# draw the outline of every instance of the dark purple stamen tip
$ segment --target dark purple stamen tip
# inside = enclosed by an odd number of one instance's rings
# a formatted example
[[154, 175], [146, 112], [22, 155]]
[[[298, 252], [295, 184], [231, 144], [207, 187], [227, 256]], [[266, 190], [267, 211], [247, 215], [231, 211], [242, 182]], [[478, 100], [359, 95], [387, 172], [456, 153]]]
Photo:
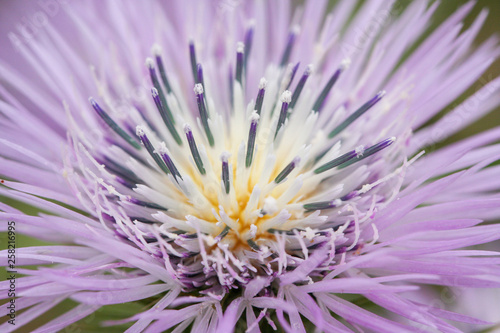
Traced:
[[346, 153], [336, 158], [331, 161], [326, 163], [319, 167], [314, 170], [314, 173], [318, 174], [326, 171], [336, 167], [354, 158], [358, 155], [355, 150]]
[[261, 81], [259, 85], [259, 88], [257, 97], [255, 105], [255, 108], [254, 108], [258, 115], [260, 115], [262, 110], [263, 102], [265, 94], [266, 86], [267, 82], [265, 79], [261, 79]]
[[199, 84], [196, 84], [194, 89], [196, 97], [197, 103], [198, 108], [201, 120], [207, 136], [210, 146], [214, 146], [214, 139], [209, 126], [208, 121], [209, 116], [206, 107], [204, 96], [204, 90], [202, 85], [198, 83]]
[[284, 168], [278, 175], [275, 179], [274, 181], [277, 185], [278, 184], [284, 181], [286, 178], [294, 169], [298, 164], [300, 160], [301, 159], [297, 157]]
[[163, 101], [162, 96], [159, 91], [155, 88], [152, 88], [152, 96], [156, 106], [167, 128], [176, 142], [177, 144], [182, 145], [182, 141], [174, 125], [174, 124], [168, 114], [168, 112]]
[[141, 148], [140, 144], [136, 141], [124, 130], [115, 122], [111, 118], [100, 106], [91, 96], [89, 101], [96, 112], [107, 125], [117, 134], [121, 137], [127, 142], [135, 148], [139, 150]]
[[149, 208], [160, 210], [168, 210], [168, 209], [160, 205], [157, 205], [157, 204], [144, 201], [138, 199], [133, 197], [128, 197], [127, 200], [131, 203], [140, 206], [144, 207]]
[[275, 138], [287, 118], [288, 111], [290, 100], [291, 102], [291, 92], [289, 91], [285, 91], [282, 96], [282, 105], [280, 113], [275, 134]]
[[154, 88], [160, 99], [163, 106], [163, 111], [162, 117], [165, 123], [169, 122], [175, 125], [175, 120], [172, 114], [168, 104], [162, 87], [159, 81], [152, 59], [148, 58], [146, 62], [149, 72], [152, 83]]
[[155, 56], [155, 60], [158, 68], [164, 85], [167, 90], [167, 93], [171, 93], [172, 91], [166, 72], [161, 55], [160, 54], [156, 54]]
[[328, 138], [332, 138], [341, 132], [361, 116], [371, 108], [382, 99], [385, 94], [385, 91], [380, 91], [382, 92], [377, 93], [374, 97], [364, 104], [353, 113], [339, 125], [331, 132], [329, 133]]
[[161, 151], [160, 154], [167, 167], [174, 177], [177, 183], [179, 177], [182, 181], [182, 178], [174, 163], [166, 151]]
[[336, 200], [318, 202], [305, 204], [304, 203], [303, 208], [307, 211], [311, 211], [329, 209], [337, 207], [342, 203], [339, 199], [334, 199]]
[[252, 24], [248, 29], [245, 34], [244, 45], [245, 43], [245, 53], [243, 67], [244, 65], [244, 71], [246, 72], [247, 65], [249, 57], [251, 52], [253, 39], [254, 33], [254, 27]]
[[386, 139], [364, 150], [362, 154], [357, 154], [357, 158], [353, 158], [353, 159], [345, 162], [339, 166], [339, 169], [341, 169], [351, 165], [364, 159], [388, 147], [394, 143], [396, 139], [395, 137], [391, 137], [391, 138]]
[[146, 134], [143, 128], [139, 127], [138, 127], [136, 131], [137, 135], [138, 136], [148, 152], [155, 162], [160, 168], [161, 170], [167, 174], [169, 174], [170, 173], [168, 169], [157, 154], [154, 153], [155, 150], [152, 144]]
[[296, 28], [291, 31], [290, 31], [285, 49], [281, 59], [280, 66], [281, 67], [285, 66], [288, 62], [294, 45], [298, 32], [298, 28]]
[[236, 73], [235, 78], [238, 83], [242, 84], [243, 70], [244, 52], [244, 48], [243, 43], [239, 43], [238, 48], [237, 46], [236, 61]]
[[290, 78], [286, 88], [286, 90], [288, 90], [294, 79], [299, 67], [300, 63], [301, 62], [296, 62], [298, 63], [291, 68]]
[[230, 190], [230, 181], [229, 172], [228, 155], [224, 153], [221, 157], [222, 163], [222, 173], [221, 177], [224, 187], [226, 194], [228, 194]]
[[355, 190], [342, 197], [341, 199], [342, 201], [346, 201], [351, 199], [357, 196], [359, 191]]
[[190, 127], [187, 124], [185, 127], [185, 131], [186, 135], [190, 148], [193, 158], [198, 169], [203, 176], [206, 172], [202, 161], [192, 132]]
[[253, 155], [255, 144], [256, 135], [259, 118], [256, 116], [251, 119], [251, 122], [247, 144], [246, 165], [247, 169], [251, 164], [252, 163]]
[[234, 106], [234, 75], [231, 64], [230, 66], [229, 64], [228, 81], [229, 95], [232, 109]]
[[230, 227], [226, 226], [219, 235], [215, 237], [216, 242], [218, 242], [224, 238], [229, 232], [230, 231]]
[[194, 41], [190, 41], [189, 44], [189, 53], [191, 66], [193, 77], [195, 81], [195, 83], [200, 83], [198, 82], [197, 81], [197, 63], [196, 52], [195, 48]]
[[311, 64], [310, 66], [309, 64], [304, 72], [299, 82], [296, 87], [292, 96], [292, 100], [290, 104], [290, 108], [293, 109], [304, 87], [307, 80], [311, 74], [312, 68]]
[[332, 76], [318, 97], [315, 102], [313, 107], [313, 111], [318, 112], [320, 112], [324, 104], [324, 102], [330, 91], [338, 79], [341, 73], [342, 73], [342, 69], [338, 69]]
[[201, 64], [197, 64], [197, 83], [201, 83], [204, 87], [205, 86], [204, 82], [203, 69]]

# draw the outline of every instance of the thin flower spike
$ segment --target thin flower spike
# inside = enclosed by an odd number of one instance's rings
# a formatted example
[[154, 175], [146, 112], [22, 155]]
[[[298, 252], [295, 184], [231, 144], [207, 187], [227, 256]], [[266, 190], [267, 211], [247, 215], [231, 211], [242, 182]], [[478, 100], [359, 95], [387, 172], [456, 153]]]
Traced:
[[182, 141], [175, 127], [175, 124], [173, 123], [168, 115], [168, 111], [165, 109], [165, 105], [162, 103], [161, 98], [157, 89], [153, 87], [152, 91], [152, 95], [157, 108], [159, 111], [164, 121], [167, 128], [176, 142], [178, 143], [176, 144], [182, 145]]
[[204, 97], [204, 91], [203, 86], [201, 83], [197, 83], [194, 88], [194, 90], [196, 97], [197, 104], [200, 116], [206, 135], [209, 142], [210, 146], [214, 146], [214, 138], [208, 122], [208, 118], [209, 118]]
[[169, 82], [166, 71], [161, 54], [161, 48], [158, 44], [154, 45], [152, 50], [155, 56], [156, 63], [162, 79], [162, 81], [164, 85], [167, 90], [167, 93], [171, 93], [172, 89]]
[[255, 26], [254, 22], [252, 22], [247, 29], [245, 35], [244, 42], [245, 50], [243, 68], [243, 69], [246, 74], [248, 60], [251, 54], [252, 47], [253, 41], [254, 36]]
[[203, 69], [202, 65], [198, 63], [197, 66], [197, 71], [196, 82], [200, 83], [203, 87], [204, 86]]
[[155, 94], [159, 100], [163, 110], [160, 110], [160, 107], [158, 107], [166, 125], [170, 124], [175, 125], [175, 120], [169, 107], [164, 93], [162, 88], [158, 79], [153, 60], [150, 58], [146, 58], [146, 66], [148, 67], [150, 75], [154, 87], [153, 98]]
[[139, 144], [114, 121], [111, 118], [99, 105], [93, 98], [89, 98], [89, 101], [94, 109], [104, 122], [117, 134], [136, 149], [140, 149], [141, 148]]
[[292, 95], [290, 91], [287, 90], [282, 94], [281, 99], [281, 111], [280, 111], [277, 125], [275, 134], [275, 138], [277, 136], [279, 131], [284, 124], [288, 114], [288, 110]]
[[325, 100], [342, 73], [342, 72], [346, 70], [348, 62], [344, 60], [342, 64], [333, 74], [319, 95], [313, 105], [312, 110], [315, 112], [320, 112], [323, 106]]
[[160, 168], [163, 171], [167, 174], [170, 174], [169, 170], [166, 165], [162, 161], [160, 157], [155, 153], [155, 149], [153, 145], [147, 136], [144, 129], [140, 126], [137, 126], [136, 131], [137, 136], [138, 136], [145, 147], [149, 154]]
[[194, 41], [191, 40], [189, 43], [189, 53], [191, 68], [193, 77], [195, 81], [195, 83], [200, 83], [198, 80], [197, 69], [198, 61], [197, 63], [196, 51]]
[[249, 131], [247, 144], [246, 163], [246, 167], [248, 168], [251, 166], [252, 162], [255, 145], [255, 142], [257, 134], [257, 127], [259, 119], [259, 114], [256, 112], [254, 112], [251, 117], [250, 122], [250, 127]]
[[312, 65], [308, 65], [305, 70], [297, 86], [294, 91], [291, 99], [290, 108], [293, 109], [307, 81], [312, 72], [313, 67]]
[[[0, 251], [9, 279], [0, 282], [1, 314], [0, 332], [22, 331], [55, 332], [84, 327], [86, 331], [169, 332], [416, 332], [469, 332], [499, 328], [496, 293], [477, 290], [500, 290], [500, 205], [500, 126], [448, 145], [441, 142], [500, 105], [500, 78], [482, 82], [481, 76], [500, 53], [496, 38], [474, 44], [487, 15], [468, 2], [435, 28], [433, 13], [441, 8], [439, 2], [414, 1], [402, 6], [400, 2], [339, 0], [330, 6], [326, 0], [302, 1], [299, 6], [288, 1], [188, 1], [48, 1], [35, 3], [16, 1], [3, 3], [0, 30], [10, 43], [0, 47], [0, 197], [0, 231], [6, 232], [6, 248]], [[47, 22], [31, 31], [22, 13], [47, 13]], [[21, 234], [43, 241], [45, 245], [30, 246], [16, 237]], [[471, 12], [480, 12], [470, 25], [462, 25]], [[455, 108], [440, 119], [443, 110], [452, 104]], [[27, 214], [18, 202], [33, 207]]]
[[236, 81], [242, 84], [243, 73], [244, 67], [244, 60], [245, 56], [244, 51], [245, 46], [244, 44], [240, 42], [237, 46], [236, 61], [236, 76], [235, 74]]
[[192, 156], [199, 171], [202, 175], [206, 174], [206, 171], [203, 165], [203, 162], [200, 156], [194, 137], [190, 126], [186, 124], [184, 128], [186, 135], [190, 148]]
[[264, 99], [267, 84], [267, 80], [265, 78], [261, 78], [259, 84], [259, 88], [257, 97], [255, 105], [255, 110], [258, 116], [259, 114], [259, 117], [262, 111], [262, 110]]
[[300, 158], [298, 157], [291, 162], [278, 174], [274, 180], [276, 184], [277, 183], [278, 184], [284, 181], [289, 174], [293, 171], [300, 161]]
[[384, 91], [378, 93], [370, 100], [364, 104], [347, 118], [347, 119], [337, 126], [334, 130], [330, 132], [328, 136], [330, 139], [334, 137], [341, 132], [357, 119], [363, 115], [367, 111], [382, 99], [386, 92]]

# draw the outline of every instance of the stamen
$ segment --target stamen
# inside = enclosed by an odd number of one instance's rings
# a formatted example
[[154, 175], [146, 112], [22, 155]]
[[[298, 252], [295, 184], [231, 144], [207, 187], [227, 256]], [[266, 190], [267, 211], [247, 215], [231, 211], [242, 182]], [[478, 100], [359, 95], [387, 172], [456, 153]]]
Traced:
[[287, 85], [286, 90], [289, 90], [290, 86], [293, 81], [296, 74], [299, 66], [300, 66], [300, 62], [296, 62], [298, 63], [291, 68], [291, 69], [289, 81]]
[[222, 168], [222, 173], [221, 177], [223, 182], [226, 194], [228, 194], [230, 190], [229, 168], [228, 160], [230, 155], [228, 152], [224, 152], [221, 154]]
[[170, 173], [168, 169], [161, 159], [158, 155], [154, 153], [155, 150], [152, 144], [146, 134], [144, 130], [141, 126], [137, 126], [136, 128], [136, 132], [137, 136], [138, 136], [148, 152], [156, 163], [160, 168], [163, 171], [167, 174], [169, 174]]
[[270, 228], [266, 231], [269, 233], [276, 233], [288, 235], [294, 235], [296, 234], [295, 230], [302, 231], [302, 230], [295, 228], [293, 228], [289, 230], [281, 230], [273, 228]]
[[197, 65], [196, 52], [195, 48], [194, 41], [191, 40], [189, 44], [189, 49], [190, 59], [193, 77], [195, 81], [195, 83], [200, 83], [197, 79]]
[[200, 115], [201, 120], [209, 142], [210, 146], [214, 146], [214, 139], [209, 126], [208, 121], [208, 114], [205, 106], [203, 86], [199, 83], [197, 83], [196, 85], [195, 83], [194, 91], [196, 95], [197, 103]]
[[341, 200], [337, 199], [334, 200], [318, 202], [306, 204], [303, 205], [303, 208], [307, 211], [312, 211], [328, 209], [337, 207], [341, 204]]
[[243, 65], [243, 69], [246, 74], [247, 70], [247, 65], [249, 57], [251, 52], [253, 39], [254, 31], [254, 23], [252, 22], [248, 28], [248, 29], [245, 34], [244, 44], [246, 49], [245, 52], [244, 60]]
[[236, 63], [236, 81], [240, 83], [241, 86], [242, 84], [243, 69], [244, 53], [244, 44], [240, 42], [239, 42], [237, 46]]
[[292, 96], [292, 100], [289, 107], [292, 109], [294, 108], [306, 82], [310, 75], [311, 75], [313, 67], [312, 65], [308, 65], [305, 70], [299, 82], [296, 87], [294, 92]]
[[259, 89], [255, 105], [255, 109], [258, 115], [260, 115], [262, 110], [263, 102], [265, 94], [265, 90], [267, 85], [267, 81], [265, 78], [261, 78], [260, 81], [259, 85]]
[[313, 112], [320, 112], [323, 106], [323, 104], [327, 96], [334, 85], [338, 79], [341, 73], [347, 68], [348, 62], [349, 61], [345, 60], [344, 61], [340, 66], [334, 73], [316, 100], [313, 107]]
[[162, 206], [158, 205], [154, 203], [146, 202], [133, 197], [129, 197], [128, 196], [127, 201], [136, 205], [144, 207], [149, 208], [160, 210], [167, 211], [168, 209]]
[[293, 170], [298, 164], [300, 162], [300, 158], [299, 157], [295, 157], [293, 161], [288, 164], [278, 175], [275, 179], [274, 181], [277, 185], [278, 184], [285, 180], [285, 179]]
[[248, 139], [247, 144], [246, 163], [246, 167], [249, 168], [250, 167], [252, 162], [255, 143], [257, 128], [258, 123], [259, 119], [259, 116], [257, 112], [253, 112], [250, 118], [251, 123], [250, 126]]
[[168, 80], [163, 62], [161, 55], [161, 48], [159, 45], [155, 44], [153, 47], [153, 53], [155, 56], [156, 63], [159, 70], [162, 81], [164, 85], [167, 90], [167, 93], [171, 93], [172, 91], [171, 87]]
[[172, 124], [175, 125], [175, 121], [167, 102], [165, 95], [162, 89], [157, 76], [156, 71], [154, 67], [154, 63], [152, 59], [147, 57], [146, 61], [146, 65], [148, 68], [153, 85], [156, 90], [165, 109], [167, 117]]
[[342, 197], [341, 199], [342, 201], [346, 201], [350, 200], [355, 197], [359, 194], [357, 190], [355, 190]]
[[218, 242], [224, 238], [229, 232], [230, 231], [230, 227], [228, 226], [226, 226], [219, 235], [215, 237], [216, 242]]
[[290, 91], [286, 90], [282, 95], [281, 97], [282, 105], [280, 114], [276, 130], [275, 137], [275, 139], [280, 129], [284, 123], [287, 117], [287, 115], [289, 104], [291, 100], [292, 95]]
[[137, 217], [129, 216], [130, 220], [134, 222], [136, 221], [141, 223], [150, 224], [155, 224], [160, 222], [153, 220], [151, 220], [141, 217]]
[[280, 67], [281, 67], [285, 66], [288, 62], [297, 36], [300, 30], [299, 26], [294, 26], [296, 27], [293, 27], [289, 34], [288, 41], [284, 52], [280, 63]]
[[111, 119], [107, 113], [102, 109], [92, 97], [90, 96], [89, 101], [94, 109], [104, 122], [116, 133], [131, 145], [138, 150], [142, 149], [141, 148], [140, 144], [135, 140], [127, 133], [115, 122]]
[[380, 142], [366, 149], [362, 154], [358, 154], [357, 158], [349, 161], [344, 162], [343, 164], [339, 166], [339, 169], [341, 169], [351, 165], [364, 159], [390, 146], [396, 139], [395, 137], [391, 137]]
[[162, 158], [171, 173], [174, 177], [177, 183], [178, 181], [177, 177], [178, 179], [179, 177], [182, 181], [182, 178], [179, 172], [175, 166], [175, 165], [169, 155], [169, 152], [164, 142], [162, 142], [159, 147], [156, 151]]
[[231, 106], [231, 110], [233, 110], [234, 104], [234, 89], [233, 74], [232, 67], [233, 66], [229, 65], [229, 69], [228, 82], [230, 100]]
[[385, 91], [380, 91], [382, 92], [377, 93], [374, 97], [363, 105], [352, 114], [332, 131], [328, 136], [329, 139], [333, 138], [361, 116], [378, 102], [380, 101], [385, 94]]
[[317, 174], [321, 173], [336, 167], [356, 157], [357, 155], [356, 151], [354, 150], [346, 153], [336, 158], [329, 162], [328, 162], [314, 170], [314, 173]]
[[206, 172], [201, 158], [199, 154], [195, 140], [190, 127], [187, 123], [184, 127], [184, 129], [190, 148], [193, 158], [197, 167], [199, 171], [204, 176]]
[[116, 162], [106, 156], [102, 157], [103, 161], [96, 157], [96, 161], [100, 164], [104, 164], [106, 168], [107, 169], [113, 173], [114, 173], [119, 176], [123, 180], [134, 185], [135, 188], [135, 184], [140, 184], [141, 180], [131, 171], [127, 168]]
[[204, 83], [203, 69], [201, 64], [197, 64], [197, 83], [199, 83], [205, 86]]
[[158, 133], [159, 133], [158, 128], [158, 127], [149, 120], [143, 107], [136, 104], [135, 103], [134, 107], [138, 112], [142, 119], [153, 132]]
[[152, 95], [155, 102], [157, 108], [167, 128], [176, 142], [177, 144], [182, 145], [182, 141], [174, 125], [169, 118], [166, 110], [159, 94], [159, 91], [153, 87], [152, 91]]
[[248, 239], [247, 242], [249, 246], [253, 249], [258, 252], [260, 251], [260, 247], [251, 239]]

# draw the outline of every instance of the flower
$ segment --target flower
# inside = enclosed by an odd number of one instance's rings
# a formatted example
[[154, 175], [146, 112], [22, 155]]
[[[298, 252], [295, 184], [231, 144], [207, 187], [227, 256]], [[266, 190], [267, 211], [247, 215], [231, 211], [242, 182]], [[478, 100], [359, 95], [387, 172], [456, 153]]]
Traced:
[[[354, 1], [342, 1], [326, 14], [326, 1], [307, 1], [302, 11], [285, 2], [184, 2], [85, 2], [66, 4], [65, 11], [72, 22], [48, 22], [30, 41], [10, 33], [22, 62], [0, 62], [3, 83], [0, 87], [2, 195], [43, 209], [34, 217], [6, 204], [0, 205], [3, 231], [14, 222], [16, 231], [48, 242], [52, 245], [17, 248], [16, 308], [19, 312], [16, 325], [6, 322], [0, 328], [5, 332], [21, 327], [67, 298], [78, 304], [37, 329], [41, 332], [58, 331], [108, 305], [143, 301], [150, 306], [128, 318], [106, 321], [106, 326], [131, 322], [128, 332], [169, 330], [203, 332], [257, 331], [271, 327], [299, 333], [313, 328], [327, 332], [373, 331], [380, 332], [426, 331], [457, 332], [454, 321], [483, 326], [488, 322], [451, 312], [432, 302], [440, 295], [432, 288], [500, 287], [499, 253], [466, 248], [500, 239], [500, 225], [482, 223], [500, 217], [498, 166], [489, 166], [500, 158], [500, 127], [424, 154], [425, 149], [450, 136], [499, 105], [499, 79], [492, 80], [438, 121], [429, 122], [476, 81], [500, 52], [495, 39], [490, 39], [472, 52], [472, 43], [487, 14], [483, 11], [469, 28], [461, 33], [461, 22], [474, 3], [463, 6], [420, 43], [437, 5], [418, 1], [405, 8], [382, 1], [368, 1], [357, 9]], [[0, 288], [7, 291], [11, 285], [5, 280]], [[0, 252], [7, 259], [9, 250]]]

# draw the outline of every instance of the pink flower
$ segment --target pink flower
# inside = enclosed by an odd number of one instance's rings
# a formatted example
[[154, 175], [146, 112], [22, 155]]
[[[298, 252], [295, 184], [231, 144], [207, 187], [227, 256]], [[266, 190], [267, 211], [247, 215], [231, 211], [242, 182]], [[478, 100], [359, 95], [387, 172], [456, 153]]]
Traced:
[[[12, 332], [68, 298], [79, 304], [39, 327], [38, 332], [56, 332], [99, 310], [102, 306], [148, 300], [148, 309], [119, 321], [105, 321], [103, 325], [129, 324], [128, 332], [161, 332], [165, 330], [203, 332], [259, 331], [277, 327], [288, 332], [320, 331], [331, 332], [404, 332], [408, 331], [459, 332], [454, 322], [482, 325], [490, 323], [431, 304], [437, 296], [429, 287], [500, 288], [499, 252], [467, 249], [500, 239], [500, 225], [482, 223], [500, 217], [499, 166], [491, 165], [500, 158], [500, 127], [438, 149], [435, 145], [500, 105], [499, 79], [494, 79], [436, 121], [429, 122], [476, 82], [500, 52], [495, 38], [473, 50], [472, 43], [487, 14], [483, 11], [463, 33], [461, 22], [474, 3], [461, 7], [419, 44], [437, 5], [417, 0], [404, 9], [387, 1], [367, 1], [357, 10], [354, 1], [341, 1], [328, 13], [325, 1], [309, 1], [296, 9], [290, 2], [234, 1], [190, 2], [127, 1], [41, 2], [37, 10], [48, 18], [28, 40], [21, 29], [7, 35], [16, 48], [0, 62], [0, 157], [2, 180], [0, 195], [30, 204], [42, 210], [34, 217], [6, 204], [0, 204], [1, 230], [25, 234], [54, 244], [16, 248], [15, 278], [15, 297], [2, 293], [3, 298], [16, 301], [15, 325], [5, 321], [0, 330]], [[8, 280], [0, 284], [2, 291], [12, 288]], [[10, 309], [3, 305], [0, 313], [8, 316]], [[0, 252], [4, 259], [13, 251]]]

